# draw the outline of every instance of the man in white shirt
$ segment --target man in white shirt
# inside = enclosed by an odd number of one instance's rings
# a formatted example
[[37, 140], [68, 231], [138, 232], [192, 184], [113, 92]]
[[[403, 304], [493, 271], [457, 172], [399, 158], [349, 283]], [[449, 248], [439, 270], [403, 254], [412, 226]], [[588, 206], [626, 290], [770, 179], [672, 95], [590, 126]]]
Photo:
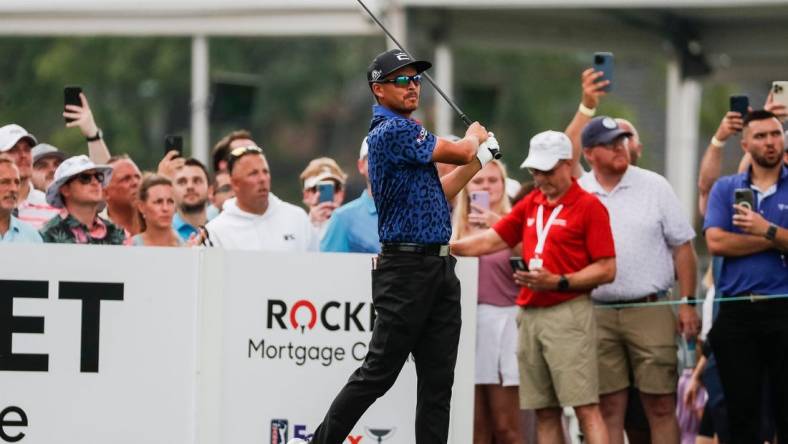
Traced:
[[231, 184], [236, 197], [225, 202], [222, 213], [206, 225], [207, 236], [206, 243], [227, 249], [270, 251], [318, 251], [318, 241], [306, 212], [297, 206], [284, 202], [270, 192], [271, 180], [270, 170], [262, 149], [256, 146], [234, 148], [227, 157], [227, 169], [231, 178]]
[[696, 257], [692, 241], [695, 234], [675, 194], [667, 181], [660, 175], [631, 165], [628, 143], [632, 133], [624, 129], [612, 118], [601, 116], [590, 120], [583, 130], [581, 140], [584, 155], [593, 170], [582, 175], [578, 182], [587, 191], [597, 196], [608, 209], [616, 247], [618, 275], [613, 283], [601, 286], [591, 293], [597, 306], [598, 345], [600, 372], [600, 404], [610, 432], [611, 443], [622, 443], [630, 374], [634, 375], [634, 385], [640, 391], [653, 442], [679, 442], [679, 431], [675, 413], [675, 393], [677, 384], [676, 321], [671, 308], [665, 305], [646, 307], [631, 304], [655, 302], [667, 296], [677, 276], [680, 296], [688, 301], [678, 308], [678, 329], [689, 338], [697, 334], [699, 326], [697, 313], [692, 305], [696, 283]]

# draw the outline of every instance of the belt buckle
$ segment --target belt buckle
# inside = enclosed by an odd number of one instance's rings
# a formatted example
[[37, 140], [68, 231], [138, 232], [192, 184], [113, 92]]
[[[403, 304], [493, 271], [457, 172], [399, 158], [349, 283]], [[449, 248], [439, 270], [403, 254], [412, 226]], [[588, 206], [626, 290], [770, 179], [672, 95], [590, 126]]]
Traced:
[[448, 256], [450, 253], [450, 245], [441, 245], [439, 251], [439, 256]]
[[767, 299], [768, 298], [767, 296], [759, 295], [749, 295], [749, 299], [751, 303], [754, 303], [762, 301]]

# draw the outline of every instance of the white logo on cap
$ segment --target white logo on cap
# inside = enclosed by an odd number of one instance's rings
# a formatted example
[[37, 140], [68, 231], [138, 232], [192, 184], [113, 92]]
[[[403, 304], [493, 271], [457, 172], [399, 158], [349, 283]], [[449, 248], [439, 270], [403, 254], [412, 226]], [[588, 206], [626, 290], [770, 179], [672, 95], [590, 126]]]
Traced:
[[410, 59], [410, 57], [405, 53], [397, 53], [396, 56], [399, 61], [411, 60]]
[[617, 125], [615, 121], [611, 118], [605, 118], [602, 120], [602, 124], [605, 128], [610, 129], [616, 129]]
[[382, 73], [382, 71], [380, 70], [373, 70], [371, 73], [371, 79], [375, 81], [379, 79]]

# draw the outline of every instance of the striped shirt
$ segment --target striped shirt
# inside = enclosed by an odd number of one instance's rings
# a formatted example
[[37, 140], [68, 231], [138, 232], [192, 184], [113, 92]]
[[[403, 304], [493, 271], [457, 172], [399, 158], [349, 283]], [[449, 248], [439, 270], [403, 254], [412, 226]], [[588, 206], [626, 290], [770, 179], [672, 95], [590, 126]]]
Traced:
[[26, 200], [20, 203], [17, 208], [18, 213], [17, 216], [19, 220], [29, 224], [39, 230], [50, 220], [54, 217], [60, 214], [60, 210], [49, 205], [46, 201], [46, 197], [44, 193], [34, 188], [30, 184], [30, 191]]

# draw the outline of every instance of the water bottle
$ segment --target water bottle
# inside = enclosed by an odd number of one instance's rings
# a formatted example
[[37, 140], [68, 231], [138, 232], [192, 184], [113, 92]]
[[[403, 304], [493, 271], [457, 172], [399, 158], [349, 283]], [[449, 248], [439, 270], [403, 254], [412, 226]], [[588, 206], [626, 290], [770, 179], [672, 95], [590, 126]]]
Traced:
[[683, 334], [682, 336], [683, 360], [684, 368], [687, 368], [691, 369], [695, 367], [696, 363], [696, 338], [694, 337], [686, 338]]

